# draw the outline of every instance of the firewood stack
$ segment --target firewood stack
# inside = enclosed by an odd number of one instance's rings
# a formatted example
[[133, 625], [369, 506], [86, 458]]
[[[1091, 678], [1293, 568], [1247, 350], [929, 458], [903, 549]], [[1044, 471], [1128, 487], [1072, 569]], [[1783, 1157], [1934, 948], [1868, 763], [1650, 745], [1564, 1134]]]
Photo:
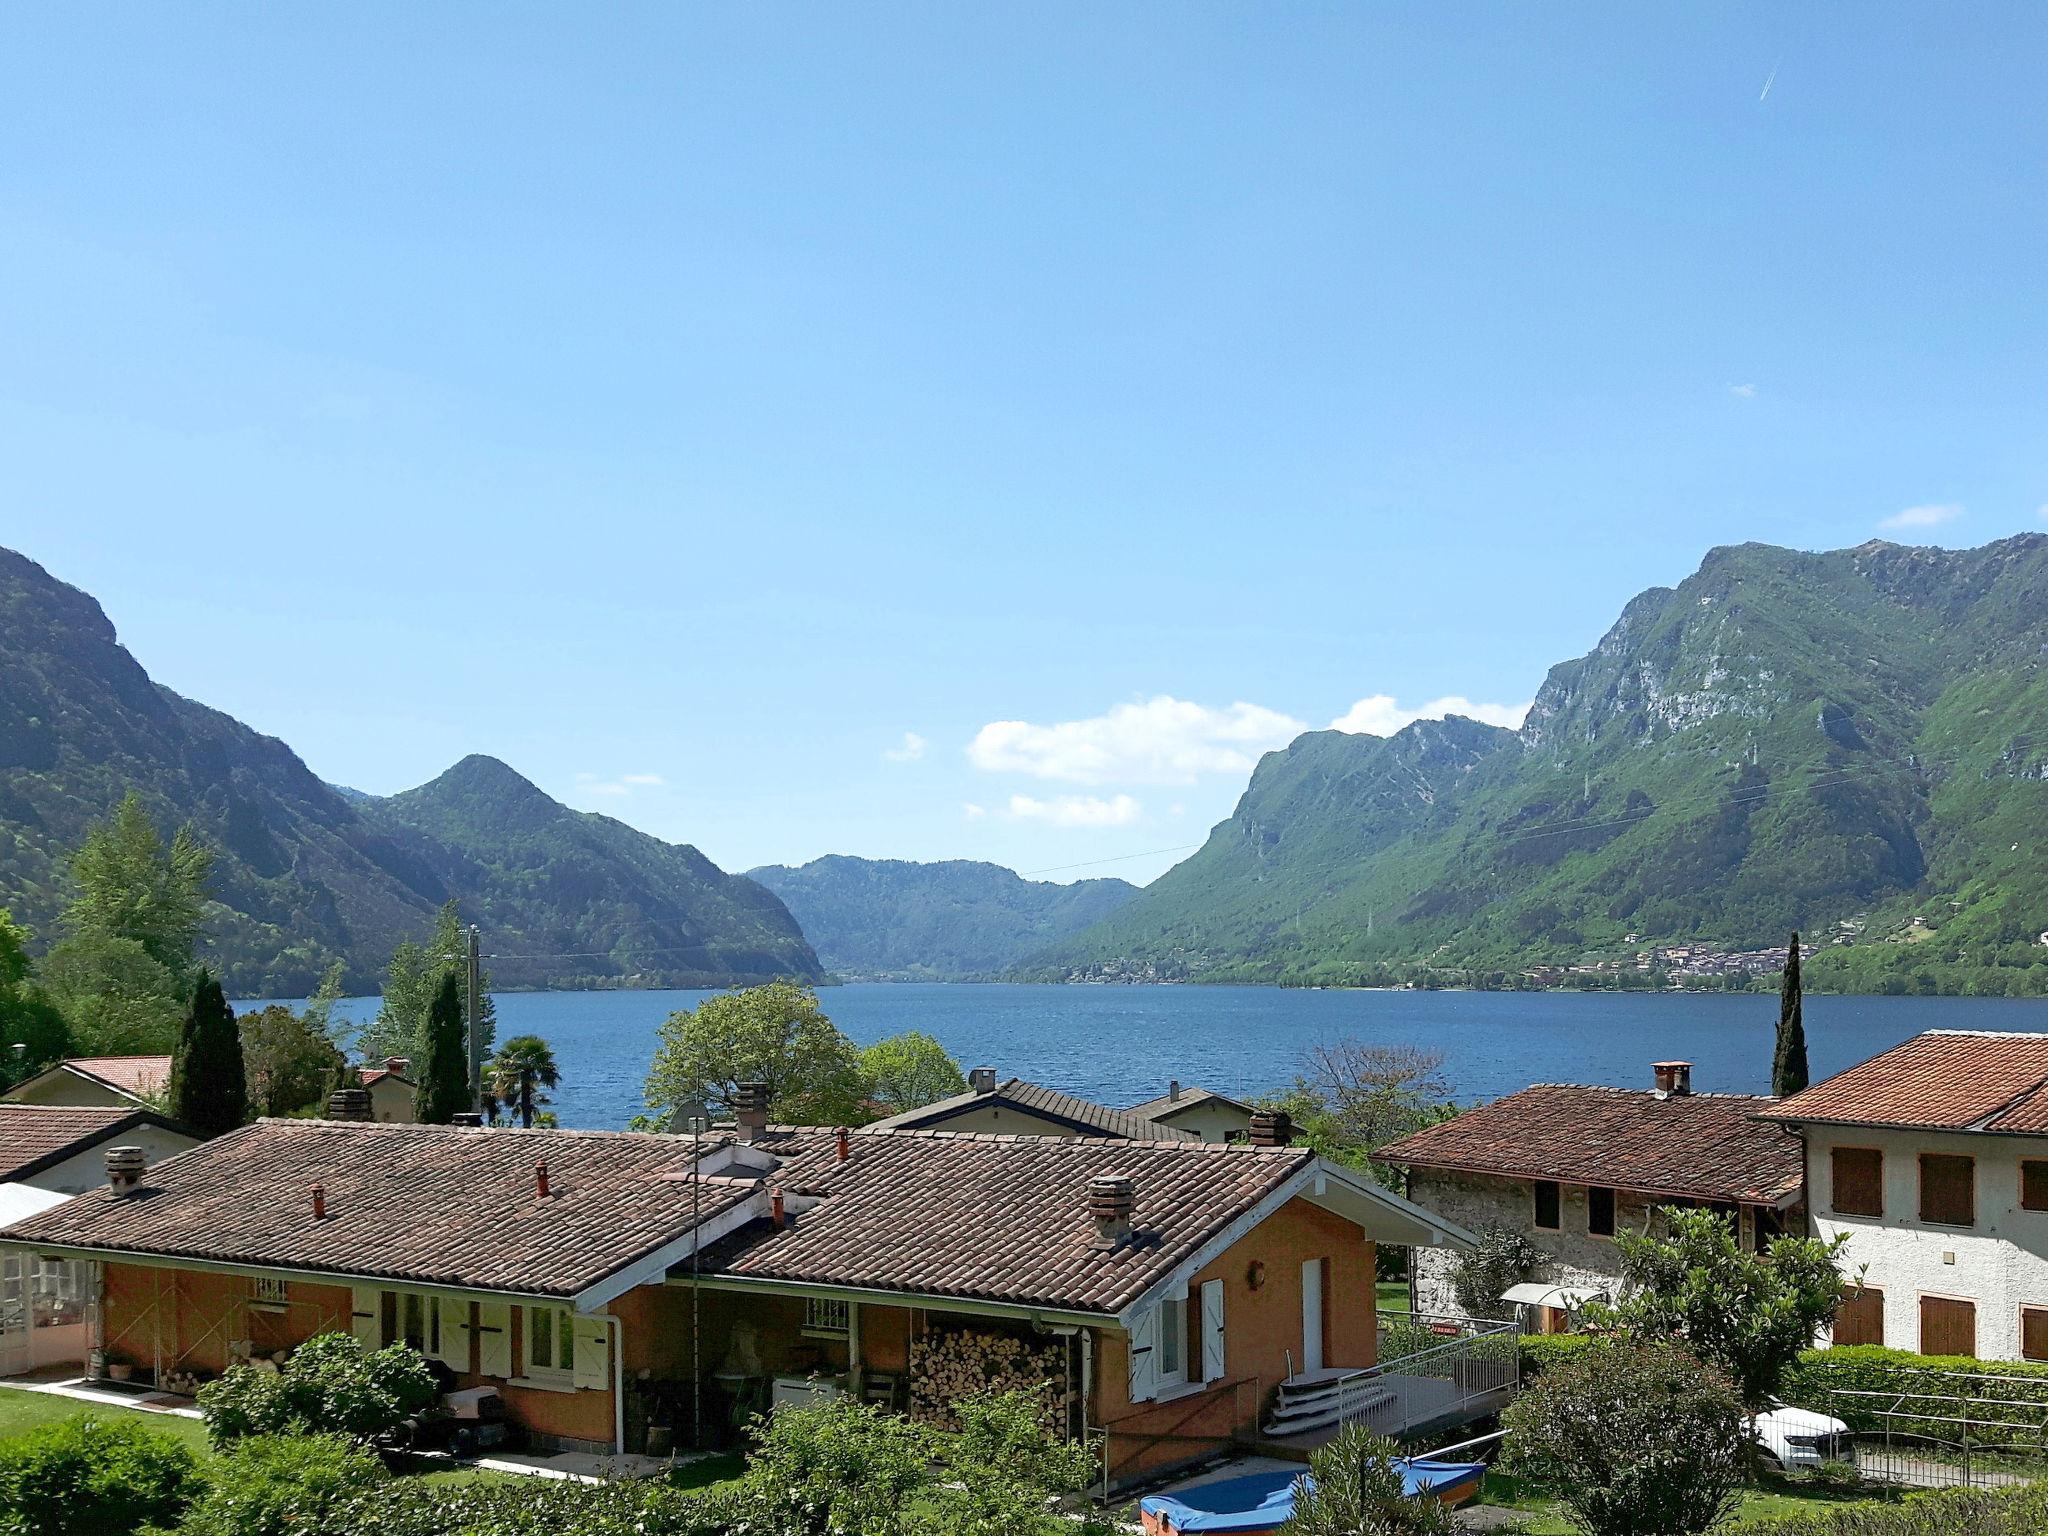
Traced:
[[984, 1394], [1039, 1389], [1039, 1421], [1049, 1434], [1063, 1437], [1068, 1431], [1075, 1392], [1068, 1375], [1068, 1353], [1063, 1341], [1055, 1339], [1041, 1345], [1006, 1335], [968, 1331], [938, 1330], [911, 1342], [909, 1377], [909, 1416], [943, 1431], [960, 1428], [956, 1407], [961, 1400]]

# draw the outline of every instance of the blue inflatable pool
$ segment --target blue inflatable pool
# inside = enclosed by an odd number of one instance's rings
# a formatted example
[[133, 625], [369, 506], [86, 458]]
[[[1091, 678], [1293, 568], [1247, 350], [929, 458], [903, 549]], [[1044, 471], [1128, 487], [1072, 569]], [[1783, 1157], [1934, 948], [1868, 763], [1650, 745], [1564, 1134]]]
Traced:
[[[1305, 1472], [1279, 1471], [1226, 1479], [1184, 1490], [1178, 1496], [1154, 1495], [1140, 1500], [1141, 1517], [1147, 1536], [1177, 1536], [1182, 1533], [1230, 1533], [1234, 1536], [1252, 1536], [1276, 1530], [1291, 1517], [1298, 1487], [1309, 1481]], [[1406, 1459], [1398, 1462], [1407, 1493], [1412, 1497], [1430, 1497], [1453, 1506], [1467, 1501], [1477, 1490], [1485, 1472], [1485, 1464]]]

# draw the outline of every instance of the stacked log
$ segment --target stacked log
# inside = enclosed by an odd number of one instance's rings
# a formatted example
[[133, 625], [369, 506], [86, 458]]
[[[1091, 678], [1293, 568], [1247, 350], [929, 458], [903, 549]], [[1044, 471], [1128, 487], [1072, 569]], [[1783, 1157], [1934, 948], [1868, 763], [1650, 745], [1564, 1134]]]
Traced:
[[1064, 1340], [1056, 1338], [1040, 1343], [1010, 1335], [962, 1330], [936, 1330], [911, 1342], [909, 1373], [909, 1416], [915, 1420], [949, 1432], [960, 1427], [956, 1406], [964, 1399], [991, 1393], [1037, 1391], [1040, 1425], [1050, 1434], [1062, 1438], [1068, 1433], [1075, 1402], [1075, 1390], [1068, 1373], [1068, 1351]]

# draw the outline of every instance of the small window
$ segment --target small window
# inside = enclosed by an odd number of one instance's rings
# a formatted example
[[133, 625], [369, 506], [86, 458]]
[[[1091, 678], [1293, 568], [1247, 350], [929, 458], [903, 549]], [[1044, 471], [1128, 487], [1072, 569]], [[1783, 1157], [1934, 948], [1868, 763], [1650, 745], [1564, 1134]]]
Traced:
[[1554, 1231], [1560, 1229], [1560, 1187], [1555, 1181], [1536, 1181], [1533, 1186], [1534, 1198], [1533, 1225], [1539, 1229]]
[[1159, 1378], [1163, 1385], [1176, 1385], [1185, 1383], [1187, 1376], [1188, 1305], [1186, 1298], [1161, 1302], [1158, 1328]]
[[530, 1373], [538, 1375], [567, 1375], [574, 1371], [574, 1335], [572, 1314], [566, 1308], [531, 1307], [524, 1309], [524, 1343], [527, 1367]]
[[2022, 1352], [2024, 1360], [2036, 1362], [2048, 1362], [2048, 1309], [2033, 1307], [2023, 1307], [2021, 1313], [2022, 1335]]
[[288, 1300], [287, 1288], [288, 1282], [280, 1278], [258, 1278], [253, 1281], [252, 1300], [259, 1305], [274, 1306], [284, 1306]]
[[1836, 1146], [1831, 1151], [1832, 1210], [1840, 1214], [1879, 1217], [1883, 1216], [1883, 1155], [1879, 1149]]
[[850, 1334], [850, 1315], [848, 1302], [819, 1298], [808, 1298], [805, 1303], [804, 1334], [843, 1338]]
[[1835, 1346], [1858, 1345], [1882, 1345], [1884, 1341], [1884, 1294], [1882, 1290], [1866, 1286], [1846, 1288], [1838, 1308], [1832, 1332], [1832, 1341]]
[[1613, 1237], [1616, 1228], [1615, 1205], [1615, 1190], [1603, 1187], [1588, 1187], [1588, 1233], [1598, 1236]]
[[2031, 1211], [2048, 1211], [2048, 1161], [2034, 1160], [2022, 1160], [2020, 1165], [2021, 1175], [2021, 1208]]
[[1974, 1226], [1974, 1159], [1967, 1156], [1939, 1154], [1922, 1154], [1919, 1159], [1920, 1185], [1920, 1220], [1930, 1224], [1964, 1227]]

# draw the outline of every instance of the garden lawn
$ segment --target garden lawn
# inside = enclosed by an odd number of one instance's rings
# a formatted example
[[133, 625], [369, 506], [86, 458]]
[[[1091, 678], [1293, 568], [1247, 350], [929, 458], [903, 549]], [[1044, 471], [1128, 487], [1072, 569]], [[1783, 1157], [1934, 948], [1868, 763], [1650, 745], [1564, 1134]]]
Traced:
[[[1832, 1507], [1873, 1507], [1895, 1503], [1897, 1498], [1879, 1494], [1846, 1494], [1842, 1489], [1818, 1482], [1773, 1477], [1742, 1492], [1734, 1507], [1732, 1519], [1763, 1522], [1788, 1520]], [[1481, 1504], [1517, 1510], [1530, 1516], [1521, 1529], [1529, 1536], [1575, 1536], [1575, 1528], [1562, 1517], [1554, 1502], [1523, 1487], [1515, 1478], [1489, 1472], [1480, 1497]]]
[[1376, 1307], [1381, 1312], [1393, 1312], [1406, 1313], [1411, 1310], [1409, 1286], [1407, 1281], [1378, 1281], [1376, 1285]]
[[146, 1428], [180, 1441], [201, 1457], [209, 1453], [203, 1422], [168, 1413], [81, 1402], [70, 1398], [9, 1387], [0, 1387], [0, 1441], [10, 1440], [46, 1424], [69, 1419], [88, 1412], [109, 1420], [123, 1418], [140, 1421]]

